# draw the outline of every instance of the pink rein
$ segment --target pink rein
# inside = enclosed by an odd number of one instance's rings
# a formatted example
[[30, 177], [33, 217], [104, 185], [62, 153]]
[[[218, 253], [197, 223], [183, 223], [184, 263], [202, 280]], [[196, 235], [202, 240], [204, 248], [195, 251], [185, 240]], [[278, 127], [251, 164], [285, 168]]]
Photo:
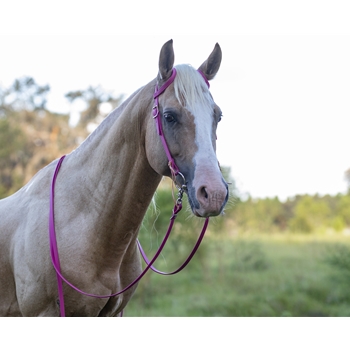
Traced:
[[[58, 290], [60, 313], [60, 317], [65, 317], [65, 310], [63, 288], [62, 280], [76, 291], [84, 295], [96, 298], [110, 298], [121, 294], [136, 284], [146, 273], [150, 269], [157, 273], [164, 275], [172, 275], [177, 273], [184, 269], [191, 260], [199, 247], [207, 228], [209, 222], [209, 218], [206, 219], [201, 232], [195, 245], [189, 256], [179, 268], [172, 272], [168, 273], [157, 270], [153, 265], [161, 253], [169, 237], [177, 215], [181, 211], [182, 207], [181, 198], [175, 203], [169, 225], [168, 229], [157, 251], [151, 260], [148, 259], [138, 239], [137, 243], [142, 256], [146, 263], [146, 267], [140, 275], [131, 283], [126, 287], [118, 292], [108, 295], [96, 295], [82, 291], [71, 283], [62, 275], [56, 237], [54, 218], [54, 192], [56, 180], [58, 173], [65, 156], [64, 154], [59, 160], [52, 179], [50, 198], [49, 231], [50, 252], [53, 266], [56, 272]], [[159, 115], [158, 102], [158, 98], [174, 80], [176, 75], [176, 71], [174, 67], [172, 75], [169, 79], [160, 89], [156, 88], [154, 95], [155, 103], [153, 109], [153, 116], [156, 120], [158, 133], [161, 138], [163, 146], [169, 162], [169, 166], [171, 170], [173, 177], [180, 174], [184, 180], [183, 176], [180, 172], [170, 152], [163, 134], [161, 121]], [[203, 73], [199, 71], [205, 80], [209, 88], [209, 83]], [[179, 192], [182, 198], [183, 190], [179, 188]], [[185, 184], [181, 187], [185, 188]]]

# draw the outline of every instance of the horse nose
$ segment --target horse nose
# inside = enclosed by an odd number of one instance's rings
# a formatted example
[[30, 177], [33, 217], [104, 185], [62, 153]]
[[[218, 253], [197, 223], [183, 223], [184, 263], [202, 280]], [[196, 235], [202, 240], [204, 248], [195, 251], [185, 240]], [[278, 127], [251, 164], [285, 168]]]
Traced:
[[200, 206], [196, 213], [203, 217], [214, 216], [219, 215], [222, 211], [228, 199], [228, 188], [227, 184], [222, 182], [221, 184], [212, 185], [208, 184], [200, 186], [198, 189], [196, 194], [197, 200]]

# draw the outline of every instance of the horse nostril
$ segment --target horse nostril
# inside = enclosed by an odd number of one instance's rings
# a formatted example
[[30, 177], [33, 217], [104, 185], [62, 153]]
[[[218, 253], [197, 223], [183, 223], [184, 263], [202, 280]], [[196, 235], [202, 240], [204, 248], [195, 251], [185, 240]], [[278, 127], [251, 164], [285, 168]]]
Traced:
[[205, 187], [202, 187], [200, 190], [201, 195], [205, 198], [208, 199], [208, 194]]

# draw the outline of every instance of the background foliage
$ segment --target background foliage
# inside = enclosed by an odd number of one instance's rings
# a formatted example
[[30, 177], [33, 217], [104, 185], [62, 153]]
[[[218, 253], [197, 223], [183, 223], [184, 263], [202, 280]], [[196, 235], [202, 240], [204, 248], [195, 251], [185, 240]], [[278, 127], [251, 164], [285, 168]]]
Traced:
[[[180, 275], [165, 277], [150, 273], [146, 274], [126, 311], [126, 316], [350, 316], [350, 310], [350, 208], [350, 169], [345, 171], [344, 176], [349, 185], [349, 192], [335, 195], [298, 195], [283, 202], [277, 198], [242, 198], [228, 169], [223, 168], [223, 174], [231, 184], [231, 198], [224, 215], [211, 220], [208, 232], [201, 247], [190, 265]], [[87, 105], [75, 127], [70, 124], [69, 115], [57, 114], [46, 109], [46, 102], [50, 87], [38, 85], [33, 78], [24, 77], [15, 80], [11, 87], [0, 87], [0, 199], [12, 194], [25, 184], [36, 172], [54, 159], [76, 148], [88, 135], [89, 126], [96, 125], [105, 117], [100, 110], [100, 104], [108, 102], [112, 109], [120, 103], [122, 96], [116, 97], [99, 87], [90, 87], [85, 90], [68, 92], [65, 97], [71, 102], [81, 98]], [[173, 205], [172, 183], [164, 179], [157, 191], [154, 202], [149, 208], [140, 231], [140, 239], [148, 255], [152, 256], [159, 245], [167, 228]], [[167, 271], [174, 270], [185, 260], [201, 229], [203, 221], [192, 216], [189, 209], [185, 209], [178, 217], [168, 245], [156, 266]]]

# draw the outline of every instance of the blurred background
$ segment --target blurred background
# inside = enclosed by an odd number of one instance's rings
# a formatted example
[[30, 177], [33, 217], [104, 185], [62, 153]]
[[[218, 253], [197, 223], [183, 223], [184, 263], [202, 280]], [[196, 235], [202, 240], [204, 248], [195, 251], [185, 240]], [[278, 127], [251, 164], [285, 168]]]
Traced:
[[[217, 41], [223, 49], [222, 67], [211, 85], [211, 92], [223, 111], [224, 117], [218, 128], [218, 156], [225, 177], [231, 184], [231, 196], [224, 215], [211, 220], [205, 239], [190, 265], [177, 276], [159, 276], [150, 271], [144, 278], [124, 313], [128, 316], [350, 316], [350, 134], [350, 35], [342, 35], [341, 21], [335, 21], [323, 31], [324, 16], [344, 13], [327, 7], [306, 6], [303, 1], [301, 13], [293, 8], [282, 9], [279, 19], [269, 17], [267, 8], [262, 26], [249, 27], [248, 22], [237, 19], [241, 29], [229, 30], [227, 21], [221, 23], [227, 31], [203, 30], [188, 34], [185, 26], [174, 33], [168, 28], [162, 35], [133, 29], [123, 34], [96, 26], [82, 33], [78, 30], [56, 31], [43, 35], [37, 21], [32, 21], [24, 30], [10, 24], [1, 36], [0, 75], [0, 199], [9, 196], [20, 188], [39, 170], [53, 160], [75, 149], [100, 123], [109, 113], [134, 91], [156, 77], [159, 51], [164, 42], [173, 37], [176, 63], [191, 63], [196, 68], [206, 59]], [[168, 245], [156, 265], [160, 270], [173, 271], [185, 260], [201, 230], [203, 222], [185, 209], [178, 217]], [[164, 178], [156, 193], [154, 203], [150, 206], [140, 232], [140, 240], [150, 258], [160, 243], [167, 228], [173, 204], [171, 183]], [[239, 9], [247, 15], [242, 18], [259, 18], [260, 4], [254, 9]], [[283, 30], [278, 32], [268, 24], [277, 22]], [[294, 30], [296, 17], [302, 25], [303, 30]], [[289, 10], [293, 15], [290, 20], [281, 20]], [[310, 17], [316, 19], [314, 28], [308, 25]], [[64, 16], [71, 20], [68, 9]]]

